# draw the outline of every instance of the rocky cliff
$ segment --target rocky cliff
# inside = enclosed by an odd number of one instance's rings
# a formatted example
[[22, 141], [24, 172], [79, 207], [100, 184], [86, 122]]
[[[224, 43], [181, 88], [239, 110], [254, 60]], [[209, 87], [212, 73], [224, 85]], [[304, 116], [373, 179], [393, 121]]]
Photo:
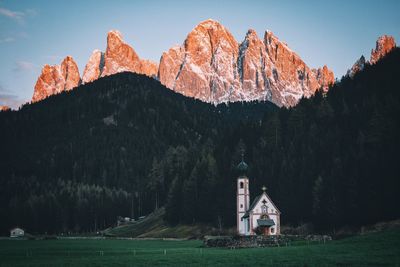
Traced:
[[381, 36], [377, 39], [375, 49], [372, 49], [371, 52], [370, 60], [366, 61], [365, 57], [362, 55], [354, 64], [351, 69], [348, 70], [347, 75], [353, 78], [355, 74], [360, 71], [363, 70], [366, 64], [374, 64], [389, 53], [390, 52], [396, 47], [396, 45], [394, 37], [386, 35], [382, 35], [384, 36]]
[[302, 96], [309, 97], [319, 88], [327, 88], [334, 80], [334, 75], [326, 66], [317, 70], [312, 70], [303, 62], [301, 58], [271, 32], [267, 30], [263, 39], [259, 38], [254, 30], [249, 30], [240, 45], [228, 30], [218, 22], [214, 20], [207, 20], [202, 22], [191, 31], [182, 45], [172, 48], [163, 54], [160, 61], [158, 77], [161, 83], [173, 90], [182, 94], [215, 104], [223, 102], [261, 100], [269, 100], [280, 106], [294, 106]]
[[32, 102], [36, 102], [41, 100], [51, 95], [59, 93], [63, 91], [67, 91], [79, 86], [80, 82], [80, 76], [78, 68], [76, 63], [71, 56], [67, 56], [62, 62], [61, 65], [52, 65], [54, 66], [46, 65], [44, 66], [34, 88], [34, 93], [32, 98]]

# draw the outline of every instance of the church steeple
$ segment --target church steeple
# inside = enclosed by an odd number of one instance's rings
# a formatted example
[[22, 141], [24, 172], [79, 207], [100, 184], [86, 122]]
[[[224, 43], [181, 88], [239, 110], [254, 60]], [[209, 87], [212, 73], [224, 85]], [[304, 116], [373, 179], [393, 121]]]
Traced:
[[241, 162], [237, 165], [236, 169], [238, 173], [239, 177], [242, 176], [246, 176], [247, 174], [248, 166], [244, 161], [244, 153], [243, 150], [241, 154], [242, 158]]
[[238, 173], [237, 184], [237, 230], [239, 234], [245, 235], [250, 229], [250, 225], [246, 225], [243, 217], [247, 211], [249, 207], [250, 203], [249, 180], [247, 176], [248, 165], [244, 161], [244, 152], [242, 152], [242, 158], [241, 162], [237, 165], [236, 169]]

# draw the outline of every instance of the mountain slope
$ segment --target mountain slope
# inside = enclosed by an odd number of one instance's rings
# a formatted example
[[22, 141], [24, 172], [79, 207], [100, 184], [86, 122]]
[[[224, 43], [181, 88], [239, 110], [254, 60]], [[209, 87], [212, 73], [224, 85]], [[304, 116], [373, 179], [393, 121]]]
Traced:
[[[146, 76], [132, 73], [118, 73], [81, 86], [72, 91], [61, 93], [34, 104], [26, 105], [18, 112], [3, 112], [0, 116], [0, 128], [5, 130], [0, 132], [0, 144], [2, 151], [0, 166], [1, 171], [0, 188], [1, 212], [9, 213], [10, 208], [15, 211], [12, 216], [1, 215], [5, 219], [1, 223], [2, 232], [15, 224], [19, 224], [35, 231], [58, 231], [65, 229], [92, 230], [101, 226], [104, 228], [114, 222], [118, 215], [131, 216], [130, 201], [121, 202], [121, 199], [134, 199], [143, 203], [133, 209], [135, 214], [145, 214], [154, 209], [153, 195], [148, 188], [147, 176], [154, 162], [163, 157], [168, 150], [174, 158], [179, 146], [196, 151], [210, 138], [215, 141], [224, 138], [221, 129], [234, 127], [244, 121], [258, 121], [263, 117], [265, 112], [276, 109], [274, 105], [267, 103], [234, 104], [227, 106], [214, 106], [182, 96], [167, 89], [157, 81]], [[165, 199], [172, 178], [167, 176], [159, 197]], [[87, 209], [91, 209], [92, 215], [98, 219], [95, 227], [93, 220], [83, 215]], [[104, 199], [108, 204], [103, 206], [98, 199]], [[54, 228], [48, 229], [50, 223]]]
[[334, 230], [344, 226], [357, 226], [400, 217], [398, 206], [400, 193], [398, 154], [400, 147], [400, 93], [398, 79], [400, 75], [400, 48], [395, 48], [373, 66], [368, 64], [353, 78], [345, 77], [328, 91], [326, 96], [320, 91], [308, 99], [302, 99], [296, 107], [278, 109], [267, 102], [242, 103], [214, 106], [198, 100], [190, 99], [168, 90], [157, 81], [143, 75], [124, 73], [108, 76], [16, 111], [0, 112], [0, 146], [2, 150], [0, 161], [0, 228], [4, 233], [12, 226], [19, 225], [32, 232], [91, 231], [105, 228], [115, 223], [117, 216], [140, 216], [165, 206], [165, 221], [171, 224], [192, 224], [205, 223], [225, 228], [235, 225], [236, 167], [244, 148], [249, 170], [251, 198], [258, 195], [262, 186], [266, 184], [269, 194], [281, 211], [283, 224], [310, 222], [319, 230]]

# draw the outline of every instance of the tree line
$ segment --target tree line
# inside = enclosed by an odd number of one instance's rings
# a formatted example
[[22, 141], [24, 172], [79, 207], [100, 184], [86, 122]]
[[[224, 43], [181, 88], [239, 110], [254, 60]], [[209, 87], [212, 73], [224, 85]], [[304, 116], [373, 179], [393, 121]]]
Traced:
[[282, 224], [313, 223], [318, 230], [325, 231], [348, 225], [355, 226], [399, 217], [400, 211], [396, 204], [399, 200], [398, 160], [400, 124], [399, 72], [400, 52], [396, 48], [391, 54], [373, 66], [368, 65], [352, 78], [344, 77], [325, 94], [319, 91], [309, 99], [303, 99], [293, 109], [279, 108], [268, 102], [235, 103], [214, 106], [176, 94], [152, 79], [131, 73], [123, 73], [104, 78], [32, 105], [26, 105], [16, 112], [10, 111], [0, 113], [1, 170], [0, 189], [0, 216], [7, 219], [0, 222], [0, 230], [5, 233], [11, 226], [20, 225], [32, 232], [95, 231], [115, 223], [117, 216], [139, 217], [163, 206], [166, 210], [165, 220], [170, 224], [203, 222], [225, 227], [233, 226], [235, 222], [236, 200], [236, 176], [235, 167], [241, 160], [241, 151], [245, 150], [245, 161], [250, 165], [249, 174], [252, 198], [259, 194], [263, 185], [267, 186], [269, 194], [282, 212]]

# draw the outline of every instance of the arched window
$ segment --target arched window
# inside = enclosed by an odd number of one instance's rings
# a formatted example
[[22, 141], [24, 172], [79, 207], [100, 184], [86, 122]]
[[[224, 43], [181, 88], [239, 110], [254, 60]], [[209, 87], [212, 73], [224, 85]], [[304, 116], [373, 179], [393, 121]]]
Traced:
[[242, 182], [240, 182], [240, 189], [243, 189], [244, 187], [244, 183]]

